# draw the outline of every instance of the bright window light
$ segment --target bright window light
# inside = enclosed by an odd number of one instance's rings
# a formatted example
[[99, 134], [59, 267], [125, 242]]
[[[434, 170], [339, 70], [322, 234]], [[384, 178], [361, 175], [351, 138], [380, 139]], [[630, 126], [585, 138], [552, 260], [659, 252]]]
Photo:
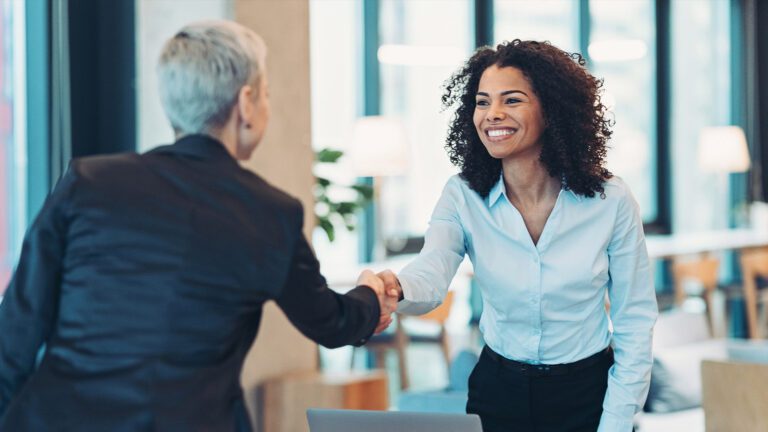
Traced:
[[423, 46], [386, 44], [379, 47], [377, 54], [379, 62], [383, 64], [419, 66], [455, 66], [462, 63], [465, 58], [465, 52], [461, 48], [448, 46]]
[[642, 59], [647, 55], [648, 49], [646, 44], [643, 40], [635, 39], [627, 39], [623, 40], [609, 40], [591, 43], [588, 48], [589, 55], [592, 60], [599, 62], [616, 62]]

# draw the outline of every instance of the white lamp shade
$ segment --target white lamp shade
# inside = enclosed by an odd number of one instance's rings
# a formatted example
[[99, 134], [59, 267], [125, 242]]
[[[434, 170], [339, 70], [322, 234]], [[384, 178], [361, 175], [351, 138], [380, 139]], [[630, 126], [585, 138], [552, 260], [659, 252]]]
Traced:
[[723, 126], [721, 127], [705, 127], [701, 133], [699, 143], [699, 166], [703, 171], [712, 172], [724, 172], [728, 173], [739, 172], [744, 172], [748, 170], [750, 166], [750, 158], [747, 144], [744, 132], [739, 126]]
[[400, 119], [386, 116], [370, 116], [360, 118], [355, 122], [351, 142], [348, 148], [348, 154], [353, 169], [358, 176], [371, 177], [404, 175], [408, 167], [408, 141], [404, 125]]

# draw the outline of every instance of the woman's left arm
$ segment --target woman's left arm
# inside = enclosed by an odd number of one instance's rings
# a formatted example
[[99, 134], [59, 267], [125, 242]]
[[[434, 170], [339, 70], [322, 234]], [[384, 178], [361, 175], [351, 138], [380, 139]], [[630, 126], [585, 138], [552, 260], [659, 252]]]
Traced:
[[610, 281], [608, 286], [610, 313], [613, 329], [612, 345], [614, 350], [615, 361], [609, 372], [608, 387], [603, 406], [603, 412], [598, 432], [631, 432], [634, 414], [641, 409], [648, 393], [652, 363], [652, 333], [658, 312], [651, 268], [647, 252], [639, 208], [628, 189], [617, 206], [617, 217], [611, 241], [608, 247]]

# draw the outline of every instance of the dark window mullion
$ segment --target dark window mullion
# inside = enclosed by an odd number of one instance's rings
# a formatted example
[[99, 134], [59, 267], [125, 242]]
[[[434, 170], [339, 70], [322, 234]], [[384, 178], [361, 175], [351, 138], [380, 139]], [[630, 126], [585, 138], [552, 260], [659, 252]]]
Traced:
[[[363, 116], [380, 115], [380, 67], [377, 56], [380, 43], [380, 37], [379, 0], [364, 0], [362, 13], [363, 17], [362, 39], [363, 61]], [[358, 246], [359, 253], [358, 258], [361, 263], [372, 262], [376, 238], [375, 224], [380, 222], [375, 220], [375, 202], [372, 202], [362, 210], [358, 225], [359, 229]], [[362, 184], [373, 186], [373, 177], [361, 177], [357, 181]]]
[[670, 26], [670, 0], [655, 0], [655, 16], [656, 38], [655, 44], [656, 76], [656, 178], [657, 204], [657, 215], [655, 220], [645, 226], [647, 231], [653, 233], [669, 233], [671, 229], [672, 192], [670, 158], [670, 142], [671, 89], [670, 80], [671, 74], [670, 49], [671, 45]]
[[489, 46], [494, 44], [494, 0], [474, 0], [474, 25], [475, 47]]

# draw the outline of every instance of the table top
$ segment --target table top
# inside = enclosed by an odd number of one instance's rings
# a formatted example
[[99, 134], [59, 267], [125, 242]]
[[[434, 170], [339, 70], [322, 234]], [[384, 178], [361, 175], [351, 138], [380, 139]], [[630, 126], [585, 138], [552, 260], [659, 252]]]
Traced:
[[[724, 251], [768, 246], [768, 230], [736, 229], [717, 230], [663, 235], [646, 235], [646, 243], [650, 259], [667, 259], [679, 256], [719, 252]], [[414, 258], [417, 254], [407, 254], [369, 263], [357, 264], [351, 268], [322, 270], [331, 287], [353, 286], [359, 273], [366, 268], [377, 272], [386, 269], [390, 269], [397, 273]], [[456, 276], [472, 276], [472, 264], [466, 256], [458, 271]]]
[[647, 235], [646, 240], [649, 256], [656, 259], [671, 258], [676, 256], [716, 252], [768, 246], [768, 231], [747, 229], [726, 229], [720, 230], [663, 235]]

